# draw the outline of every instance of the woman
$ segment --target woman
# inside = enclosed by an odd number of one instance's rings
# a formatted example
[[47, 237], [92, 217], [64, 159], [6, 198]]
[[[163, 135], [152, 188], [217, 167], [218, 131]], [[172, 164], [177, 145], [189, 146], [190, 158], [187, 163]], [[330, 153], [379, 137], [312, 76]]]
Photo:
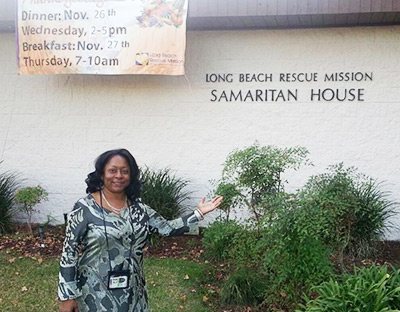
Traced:
[[202, 219], [204, 215], [212, 211], [219, 206], [222, 200], [221, 196], [216, 197], [207, 203], [202, 199], [196, 211], [184, 217], [171, 221], [167, 221], [150, 208], [142, 203], [139, 198], [141, 185], [139, 181], [139, 169], [133, 156], [125, 149], [106, 151], [98, 157], [95, 164], [95, 171], [89, 174], [86, 180], [88, 195], [77, 202], [73, 210], [68, 216], [65, 239], [60, 264], [58, 295], [61, 302], [59, 312], [96, 312], [100, 311], [117, 312], [150, 312], [143, 270], [143, 249], [150, 231], [158, 232], [163, 235], [179, 235], [190, 231], [191, 225]]

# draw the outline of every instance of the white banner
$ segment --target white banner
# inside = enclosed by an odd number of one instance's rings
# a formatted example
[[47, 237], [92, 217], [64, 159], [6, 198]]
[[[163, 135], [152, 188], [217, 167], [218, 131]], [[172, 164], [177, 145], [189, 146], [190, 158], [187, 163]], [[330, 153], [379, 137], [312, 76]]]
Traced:
[[19, 74], [144, 74], [167, 75], [183, 75], [186, 39], [187, 0], [27, 0], [18, 0], [18, 48]]

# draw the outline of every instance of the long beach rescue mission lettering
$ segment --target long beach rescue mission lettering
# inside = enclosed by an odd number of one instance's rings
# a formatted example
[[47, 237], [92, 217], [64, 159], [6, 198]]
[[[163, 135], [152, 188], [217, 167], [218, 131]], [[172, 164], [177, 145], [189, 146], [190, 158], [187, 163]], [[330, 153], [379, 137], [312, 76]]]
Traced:
[[[345, 101], [352, 102], [361, 102], [365, 101], [365, 89], [357, 86], [347, 86], [347, 82], [354, 83], [367, 83], [373, 81], [373, 72], [343, 72], [325, 73], [321, 74], [316, 72], [304, 73], [240, 73], [236, 74], [228, 73], [218, 73], [206, 74], [206, 82], [214, 84], [222, 84], [221, 83], [238, 85], [238, 83], [245, 84], [257, 85], [257, 88], [245, 89], [212, 89], [210, 93], [210, 102], [296, 102], [300, 101], [323, 102], [341, 102]], [[316, 86], [305, 91], [303, 88], [278, 88], [275, 86], [280, 86], [295, 83], [297, 87], [305, 83], [313, 84]], [[346, 81], [346, 87], [338, 86], [334, 83], [342, 83]], [[265, 84], [268, 88], [259, 87]], [[327, 83], [331, 85], [326, 86]]]

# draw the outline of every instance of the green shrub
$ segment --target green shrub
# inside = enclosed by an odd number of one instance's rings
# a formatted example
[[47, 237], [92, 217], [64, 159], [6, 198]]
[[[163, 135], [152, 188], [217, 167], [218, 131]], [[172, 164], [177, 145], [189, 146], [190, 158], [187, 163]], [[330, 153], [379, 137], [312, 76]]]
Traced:
[[309, 288], [314, 285], [320, 283], [333, 274], [333, 266], [329, 259], [329, 250], [319, 241], [314, 238], [310, 237], [306, 239], [297, 239], [293, 237], [288, 237], [282, 240], [283, 244], [279, 246], [275, 245], [265, 254], [265, 261], [264, 265], [266, 269], [272, 271], [276, 276], [275, 282], [272, 286], [291, 294], [292, 298], [299, 298], [303, 292], [308, 292]]
[[204, 258], [217, 261], [225, 261], [230, 259], [232, 253], [231, 250], [234, 245], [235, 241], [235, 237], [243, 231], [242, 227], [237, 221], [232, 220], [228, 221], [217, 221], [213, 223], [206, 228], [203, 233], [202, 243], [204, 247]]
[[32, 233], [32, 216], [37, 210], [33, 208], [42, 201], [47, 200], [48, 193], [40, 185], [35, 187], [25, 187], [17, 191], [15, 195], [15, 202], [23, 206], [16, 206], [17, 209], [23, 212], [27, 215], [27, 223], [31, 233]]
[[228, 278], [223, 285], [221, 289], [221, 301], [225, 304], [254, 305], [262, 302], [264, 298], [264, 293], [266, 286], [266, 278], [261, 274], [251, 268], [240, 268], [232, 273]]
[[373, 265], [368, 268], [356, 268], [353, 275], [344, 275], [341, 280], [337, 280], [331, 279], [327, 282], [313, 288], [317, 298], [306, 298], [306, 304], [301, 306], [302, 310], [297, 310], [298, 312], [302, 311], [309, 312], [366, 312], [399, 311], [400, 307], [400, 270], [394, 270], [390, 272], [386, 266], [380, 266]]
[[5, 172], [0, 174], [0, 234], [6, 233], [10, 231], [12, 224], [13, 204], [16, 191], [19, 185], [18, 177], [16, 173], [9, 172]]
[[242, 150], [235, 150], [229, 154], [224, 164], [221, 183], [227, 185], [232, 185], [236, 191], [240, 194], [236, 203], [244, 203], [253, 215], [257, 226], [260, 226], [260, 222], [262, 217], [271, 213], [271, 211], [265, 210], [266, 205], [260, 205], [266, 196], [278, 196], [284, 189], [283, 185], [285, 181], [282, 181], [282, 175], [286, 169], [297, 169], [304, 164], [308, 164], [307, 156], [309, 152], [304, 147], [284, 148], [283, 149], [273, 146], [261, 146], [255, 144]]
[[320, 240], [316, 230], [318, 230], [318, 219], [314, 219], [309, 213], [298, 206], [298, 202], [295, 198], [288, 197], [284, 206], [280, 209], [276, 209], [276, 218], [266, 220], [265, 230], [262, 240], [265, 240], [265, 250], [262, 263], [264, 270], [274, 276], [268, 288], [268, 295], [266, 299], [270, 304], [275, 304], [283, 301], [279, 293], [285, 293], [286, 301], [294, 301], [299, 300], [304, 292], [308, 293], [310, 287], [323, 281], [330, 277], [333, 273], [333, 266], [329, 258], [330, 252], [329, 248]]
[[318, 219], [318, 234], [324, 242], [334, 250], [340, 259], [346, 254], [351, 254], [357, 256], [370, 256], [376, 241], [380, 239], [388, 225], [388, 218], [393, 215], [397, 204], [389, 199], [389, 194], [381, 190], [381, 184], [375, 180], [357, 172], [355, 167], [344, 168], [342, 163], [329, 167], [327, 173], [311, 177], [299, 195], [303, 209], [308, 210], [313, 217]]
[[184, 202], [189, 198], [190, 192], [184, 190], [188, 183], [188, 181], [177, 177], [171, 173], [170, 169], [154, 170], [146, 167], [143, 171], [142, 169], [140, 179], [143, 184], [143, 188], [141, 196], [143, 202], [151, 207], [166, 219], [173, 219], [179, 217], [186, 208]]
[[265, 235], [252, 225], [251, 223], [245, 225], [241, 225], [241, 229], [237, 231], [237, 232], [232, 238], [229, 250], [228, 251], [228, 258], [231, 263], [237, 266], [248, 266], [259, 267], [262, 262], [265, 251], [266, 253], [269, 249], [269, 239], [267, 239]]

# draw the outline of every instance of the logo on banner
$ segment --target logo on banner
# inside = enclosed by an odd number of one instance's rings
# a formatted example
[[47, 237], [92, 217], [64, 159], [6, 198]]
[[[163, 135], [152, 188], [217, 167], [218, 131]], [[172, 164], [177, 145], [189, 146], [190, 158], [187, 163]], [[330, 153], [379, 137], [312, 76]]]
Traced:
[[136, 65], [145, 66], [149, 65], [149, 54], [147, 53], [136, 53]]

